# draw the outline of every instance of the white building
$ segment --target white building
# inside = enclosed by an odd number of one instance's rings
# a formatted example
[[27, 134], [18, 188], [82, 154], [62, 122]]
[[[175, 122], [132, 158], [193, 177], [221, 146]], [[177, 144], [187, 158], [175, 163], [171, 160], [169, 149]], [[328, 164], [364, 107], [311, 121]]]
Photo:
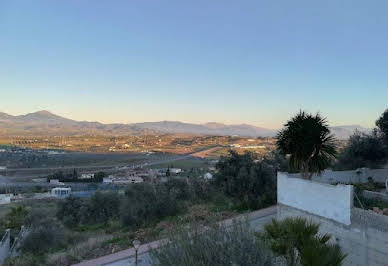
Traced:
[[170, 169], [170, 173], [177, 174], [181, 173], [182, 171], [182, 169], [178, 168], [170, 168], [169, 171]]
[[239, 148], [250, 149], [264, 149], [267, 147], [263, 145], [253, 145], [251, 146], [244, 146]]
[[210, 180], [214, 177], [213, 176], [212, 174], [208, 172], [209, 173], [204, 174], [204, 179], [206, 180]]
[[66, 197], [70, 195], [71, 193], [71, 189], [69, 186], [68, 188], [62, 187], [56, 187], [51, 190], [51, 195], [57, 197]]
[[59, 182], [59, 180], [57, 179], [50, 179], [50, 184], [55, 185], [64, 185], [64, 183], [63, 182]]
[[5, 166], [0, 166], [0, 170], [6, 170], [8, 168]]
[[11, 203], [12, 194], [0, 194], [0, 204], [7, 204]]
[[110, 175], [109, 177], [103, 178], [103, 183], [113, 183], [113, 179]]
[[81, 179], [90, 179], [94, 178], [95, 174], [89, 173], [87, 174], [82, 174], [80, 178]]

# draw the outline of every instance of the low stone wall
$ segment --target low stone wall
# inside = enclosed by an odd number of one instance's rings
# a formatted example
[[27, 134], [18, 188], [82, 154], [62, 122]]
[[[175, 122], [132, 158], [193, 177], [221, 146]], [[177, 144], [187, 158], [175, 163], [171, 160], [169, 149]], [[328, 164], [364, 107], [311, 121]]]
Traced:
[[324, 234], [327, 233], [332, 235], [332, 242], [338, 243], [343, 251], [347, 256], [344, 261], [344, 266], [356, 265], [361, 266], [375, 266], [388, 265], [388, 217], [376, 214], [370, 211], [367, 211], [356, 208], [352, 208], [351, 213], [351, 225], [345, 225], [323, 217], [319, 216], [294, 208], [280, 204], [278, 204], [278, 210], [277, 219], [283, 219], [287, 217], [302, 217], [320, 225], [320, 233]]
[[333, 185], [316, 182], [291, 176], [287, 173], [283, 173], [279, 172], [277, 180], [277, 195], [278, 203], [296, 208], [319, 216], [325, 217], [346, 225], [350, 225], [350, 217], [351, 209], [353, 206], [353, 186], [340, 184], [335, 186]]

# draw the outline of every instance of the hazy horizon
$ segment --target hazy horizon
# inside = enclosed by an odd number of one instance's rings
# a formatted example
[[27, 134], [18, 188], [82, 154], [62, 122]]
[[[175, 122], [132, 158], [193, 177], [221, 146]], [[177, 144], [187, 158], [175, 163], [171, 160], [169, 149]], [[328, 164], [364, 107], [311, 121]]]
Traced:
[[0, 3], [0, 52], [0, 88], [2, 99], [0, 111], [15, 115], [45, 110], [70, 119], [111, 123], [132, 123], [150, 121], [178, 121], [201, 124], [208, 122], [231, 124], [247, 124], [274, 129], [280, 128], [289, 118], [301, 109], [314, 113], [319, 112], [333, 125], [359, 125], [369, 128], [387, 107], [388, 91], [388, 53], [388, 37], [385, 33], [388, 27], [387, 2], [343, 1], [312, 2], [308, 0], [271, 2], [249, 1], [238, 2], [212, 1], [120, 1], [110, 2], [80, 1], [6, 1]]
[[[194, 124], [203, 125], [209, 123], [218, 123], [228, 125], [241, 125], [245, 124], [272, 130], [277, 130], [281, 129], [281, 127], [277, 128], [272, 128], [264, 127], [260, 125], [257, 125], [246, 123], [231, 124], [219, 122], [220, 121], [208, 121], [201, 123], [197, 123], [188, 121], [176, 120], [160, 120], [148, 121], [128, 122], [129, 123], [121, 122], [114, 122], [116, 121], [108, 122], [104, 122], [97, 120], [80, 120], [69, 117], [64, 116], [57, 113], [53, 111], [47, 110], [38, 110], [25, 113], [15, 114], [4, 112], [0, 109], [0, 113], [5, 113], [9, 115], [16, 116], [24, 115], [41, 112], [48, 112], [55, 115], [65, 118], [73, 120], [83, 122], [81, 121], [90, 122], [98, 122], [104, 124], [111, 124], [120, 123], [124, 124], [143, 123], [163, 122], [167, 121], [168, 122], [178, 122]], [[363, 126], [359, 124], [342, 124], [336, 125], [328, 124], [332, 127], [351, 126]], [[368, 127], [364, 127], [367, 128], [368, 130]], [[373, 127], [369, 128], [370, 129]]]

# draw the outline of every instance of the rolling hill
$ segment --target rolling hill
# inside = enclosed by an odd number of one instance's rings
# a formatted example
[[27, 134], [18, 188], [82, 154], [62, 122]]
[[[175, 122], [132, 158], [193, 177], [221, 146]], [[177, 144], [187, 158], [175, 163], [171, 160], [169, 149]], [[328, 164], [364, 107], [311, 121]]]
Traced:
[[[214, 122], [203, 124], [198, 124], [186, 123], [175, 121], [146, 122], [142, 123], [124, 124], [117, 123], [113, 124], [105, 124], [97, 122], [77, 121], [69, 119], [59, 116], [47, 111], [39, 111], [23, 115], [15, 116], [4, 113], [0, 113], [0, 134], [4, 135], [92, 135], [138, 135], [142, 134], [179, 133], [202, 135], [234, 135], [246, 137], [272, 137], [276, 135], [277, 130], [269, 129], [246, 124], [228, 125]], [[356, 130], [366, 133], [368, 133], [372, 130], [356, 125], [340, 126], [331, 127], [333, 134], [340, 139], [347, 139]]]

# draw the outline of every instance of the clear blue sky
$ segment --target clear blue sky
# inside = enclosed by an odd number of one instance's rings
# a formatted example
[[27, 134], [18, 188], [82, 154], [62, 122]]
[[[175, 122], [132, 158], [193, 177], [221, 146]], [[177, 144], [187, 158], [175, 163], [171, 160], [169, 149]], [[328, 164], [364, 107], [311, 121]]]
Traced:
[[0, 111], [19, 114], [45, 109], [67, 117], [79, 120], [96, 120], [104, 122], [127, 122], [173, 120], [199, 123], [209, 121], [229, 123], [247, 123], [276, 129], [301, 108], [311, 112], [320, 111], [333, 125], [358, 124], [371, 127], [376, 119], [388, 106], [388, 1], [342, 0], [312, 1], [234, 1], [220, 0], [171, 1], [167, 0], [95, 1], [76, 0], [56, 1], [23, 1], [1, 0], [0, 8]]

